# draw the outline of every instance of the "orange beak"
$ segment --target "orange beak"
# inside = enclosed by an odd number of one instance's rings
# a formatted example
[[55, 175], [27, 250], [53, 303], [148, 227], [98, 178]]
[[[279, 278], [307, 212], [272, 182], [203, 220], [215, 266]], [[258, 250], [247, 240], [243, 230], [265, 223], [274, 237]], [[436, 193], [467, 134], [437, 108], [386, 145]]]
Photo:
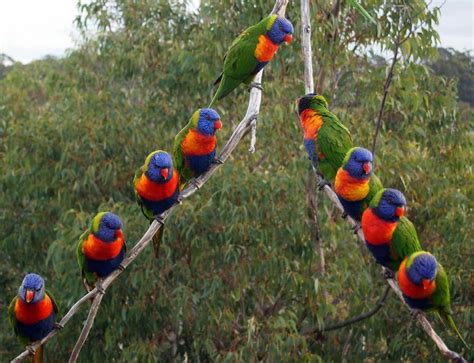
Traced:
[[427, 290], [430, 286], [431, 285], [431, 281], [427, 279], [422, 279], [423, 290]]
[[222, 124], [221, 120], [217, 120], [214, 124], [214, 128], [216, 129], [220, 129], [222, 128]]
[[291, 34], [287, 34], [286, 36], [285, 34], [284, 40], [286, 44], [290, 44], [291, 43], [293, 38]]
[[26, 295], [25, 299], [27, 303], [30, 303], [34, 298], [35, 292], [32, 290], [26, 290]]
[[161, 171], [161, 176], [165, 179], [167, 179], [169, 173], [169, 169], [167, 168], [162, 168]]
[[363, 164], [363, 169], [365, 173], [366, 174], [368, 175], [371, 171], [371, 164], [368, 162]]
[[395, 213], [397, 217], [402, 217], [404, 214], [404, 207], [397, 207]]

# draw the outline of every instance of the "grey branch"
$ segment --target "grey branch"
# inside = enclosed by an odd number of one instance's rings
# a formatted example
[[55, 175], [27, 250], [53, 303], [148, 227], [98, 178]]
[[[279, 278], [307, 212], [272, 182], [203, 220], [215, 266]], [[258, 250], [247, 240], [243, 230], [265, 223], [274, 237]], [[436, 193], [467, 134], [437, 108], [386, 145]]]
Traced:
[[[215, 171], [223, 165], [237, 146], [242, 138], [251, 130], [252, 122], [257, 120], [260, 108], [262, 93], [260, 89], [253, 87], [250, 92], [248, 107], [245, 115], [241, 121], [234, 130], [230, 138], [223, 147], [218, 157], [223, 163], [213, 163], [208, 171], [195, 180], [201, 185], [208, 181]], [[85, 324], [70, 358], [70, 362], [75, 362], [82, 348], [93, 325], [94, 320], [103, 297], [103, 293], [96, 287], [77, 301], [60, 321], [60, 325], [63, 326], [76, 314], [80, 307], [92, 298], [94, 298]], [[127, 256], [122, 262], [122, 268], [116, 270], [101, 282], [101, 290], [105, 291], [112, 283], [138, 256], [147, 246], [157, 232], [163, 225], [157, 221], [155, 219], [140, 240], [136, 243]], [[272, 12], [284, 17], [288, 0], [277, 0]], [[181, 200], [189, 197], [198, 190], [196, 184], [190, 183], [180, 194]], [[59, 330], [55, 329], [40, 341], [34, 343], [30, 347], [37, 348], [44, 344], [57, 334]], [[162, 223], [166, 220], [180, 204], [176, 204], [160, 215]], [[26, 349], [10, 362], [17, 363], [28, 357], [31, 353]], [[261, 84], [263, 69], [254, 77], [254, 82]]]

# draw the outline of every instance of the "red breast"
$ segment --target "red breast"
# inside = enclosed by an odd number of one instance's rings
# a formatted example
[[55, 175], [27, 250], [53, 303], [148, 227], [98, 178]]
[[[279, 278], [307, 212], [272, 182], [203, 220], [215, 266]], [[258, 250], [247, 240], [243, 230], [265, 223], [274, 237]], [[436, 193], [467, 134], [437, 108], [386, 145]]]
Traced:
[[398, 223], [399, 222], [387, 222], [375, 215], [371, 208], [367, 208], [362, 215], [361, 224], [363, 231], [365, 239], [369, 244], [376, 245], [386, 244], [391, 243], [393, 233]]
[[36, 323], [50, 316], [53, 311], [53, 305], [51, 300], [49, 296], [45, 293], [43, 300], [36, 303], [30, 304], [24, 302], [19, 298], [16, 299], [14, 310], [16, 319], [20, 322], [24, 324], [31, 325]]
[[151, 180], [143, 173], [142, 175], [135, 184], [136, 190], [140, 196], [150, 201], [160, 201], [166, 199], [170, 197], [175, 193], [177, 186], [179, 177], [177, 171], [174, 169], [172, 178], [168, 181], [162, 184], [156, 183]]
[[399, 269], [397, 277], [399, 286], [402, 292], [407, 296], [413, 299], [424, 299], [429, 297], [435, 292], [436, 288], [436, 284], [435, 279], [429, 283], [422, 286], [417, 285], [412, 282], [409, 278], [407, 272], [406, 266], [407, 258], [405, 258], [402, 262]]
[[195, 129], [191, 129], [185, 137], [181, 145], [183, 153], [187, 156], [195, 156], [208, 155], [214, 151], [217, 143], [217, 139], [215, 135], [204, 135], [200, 133]]
[[105, 242], [98, 238], [92, 233], [90, 233], [87, 239], [83, 244], [83, 251], [86, 257], [91, 259], [100, 261], [109, 260], [115, 258], [120, 252], [124, 244], [123, 234], [119, 229], [116, 233], [117, 239], [113, 242]]
[[260, 35], [258, 39], [258, 43], [255, 52], [255, 56], [258, 62], [269, 62], [277, 51], [279, 47], [278, 45], [272, 42], [270, 38], [265, 35]]
[[349, 172], [340, 167], [336, 175], [335, 182], [335, 190], [338, 195], [348, 201], [359, 201], [365, 198], [369, 191], [369, 179], [358, 179], [350, 176]]
[[304, 133], [304, 140], [315, 140], [319, 131], [323, 124], [323, 119], [321, 115], [317, 114], [314, 110], [310, 109], [305, 109], [300, 115], [300, 120]]

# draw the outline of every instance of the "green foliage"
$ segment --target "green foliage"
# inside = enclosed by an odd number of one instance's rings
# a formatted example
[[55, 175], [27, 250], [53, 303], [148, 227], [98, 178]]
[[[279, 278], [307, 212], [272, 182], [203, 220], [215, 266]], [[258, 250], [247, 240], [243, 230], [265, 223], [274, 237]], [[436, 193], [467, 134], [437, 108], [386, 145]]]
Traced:
[[[299, 122], [293, 114], [294, 100], [303, 94], [301, 50], [297, 33], [291, 47], [283, 46], [264, 73], [264, 92], [258, 128], [257, 153], [249, 155], [245, 139], [225, 166], [195, 195], [184, 203], [168, 222], [160, 259], [155, 261], [150, 247], [109, 289], [80, 359], [85, 362], [106, 361], [168, 361], [173, 359], [232, 361], [340, 361], [342, 355], [354, 361], [444, 361], [432, 343], [391, 293], [385, 308], [375, 316], [353, 326], [326, 334], [323, 339], [298, 334], [299, 328], [341, 320], [369, 309], [382, 293], [384, 284], [379, 269], [326, 199], [319, 205], [327, 270], [324, 277], [319, 272], [307, 214], [305, 180], [309, 166], [304, 150]], [[222, 68], [222, 56], [236, 34], [268, 13], [273, 1], [203, 1], [197, 14], [188, 13], [182, 1], [137, 2], [96, 0], [80, 5], [81, 16], [76, 20], [85, 37], [82, 46], [63, 59], [49, 59], [24, 65], [14, 64], [0, 83], [0, 251], [1, 311], [5, 311], [27, 270], [42, 274], [64, 313], [83, 293], [74, 251], [77, 239], [98, 210], [113, 210], [124, 222], [124, 232], [130, 249], [149, 225], [134, 201], [132, 175], [148, 153], [156, 149], [171, 150], [172, 140], [196, 108], [209, 104], [213, 82]], [[415, 223], [424, 248], [435, 253], [450, 277], [455, 322], [471, 342], [472, 334], [472, 225], [472, 109], [456, 105], [456, 82], [433, 74], [425, 64], [435, 52], [437, 10], [427, 11], [423, 1], [395, 2], [405, 10], [399, 12], [393, 3], [378, 0], [363, 2], [368, 13], [377, 15], [378, 29], [343, 2], [336, 16], [326, 0], [313, 7], [313, 46], [317, 78], [333, 110], [351, 131], [355, 143], [367, 147], [371, 140], [386, 73], [386, 61], [371, 56], [368, 47], [392, 50], [398, 19], [408, 27], [401, 36], [426, 21], [407, 41], [390, 90], [377, 154], [376, 171], [385, 185], [398, 188], [408, 197], [408, 217]], [[218, 105], [224, 126], [218, 137], [220, 147], [244, 113], [248, 96], [243, 87]], [[85, 308], [48, 345], [45, 352], [53, 361], [66, 361], [86, 315]], [[0, 321], [0, 361], [10, 359], [20, 349], [3, 317]], [[456, 337], [433, 318], [434, 325], [450, 347], [463, 350]], [[289, 5], [289, 17], [299, 32], [299, 5]], [[94, 23], [98, 35], [89, 40], [87, 29]]]

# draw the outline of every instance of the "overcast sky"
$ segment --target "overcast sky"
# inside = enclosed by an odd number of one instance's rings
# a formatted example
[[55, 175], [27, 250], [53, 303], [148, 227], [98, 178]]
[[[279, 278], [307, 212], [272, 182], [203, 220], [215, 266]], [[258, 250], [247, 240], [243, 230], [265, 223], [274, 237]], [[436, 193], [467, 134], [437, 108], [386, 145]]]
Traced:
[[[0, 53], [4, 53], [23, 63], [49, 55], [61, 56], [67, 48], [74, 48], [74, 41], [78, 36], [74, 26], [73, 21], [77, 13], [76, 5], [78, 0], [0, 0]], [[459, 50], [474, 50], [474, 0], [447, 0], [443, 8], [438, 29], [441, 37], [441, 45], [445, 47], [452, 47]], [[433, 0], [433, 6], [441, 4], [443, 0]]]

